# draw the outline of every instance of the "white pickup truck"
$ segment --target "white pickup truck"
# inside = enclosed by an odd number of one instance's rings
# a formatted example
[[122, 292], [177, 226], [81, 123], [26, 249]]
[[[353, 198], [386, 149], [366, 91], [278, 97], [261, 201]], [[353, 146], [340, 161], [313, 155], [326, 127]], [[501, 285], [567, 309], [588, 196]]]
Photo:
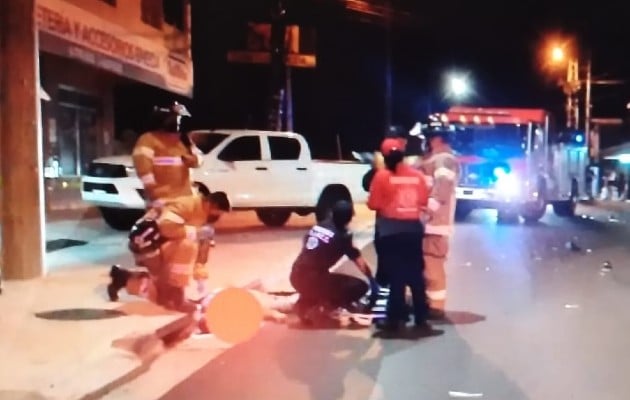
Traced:
[[[190, 133], [190, 137], [204, 154], [204, 162], [200, 168], [191, 170], [193, 181], [199, 190], [226, 192], [233, 209], [255, 210], [260, 221], [269, 226], [281, 227], [289, 220], [292, 211], [303, 217], [315, 211], [318, 219], [322, 219], [337, 200], [348, 200], [357, 203], [366, 202], [367, 193], [361, 187], [363, 175], [370, 169], [370, 165], [351, 161], [312, 161], [309, 147], [304, 137], [296, 133], [244, 130], [198, 130]], [[114, 229], [127, 230], [143, 212], [145, 205], [143, 186], [134, 169], [131, 156], [115, 156], [95, 159], [82, 179], [82, 198], [84, 202], [99, 207], [106, 223]]]

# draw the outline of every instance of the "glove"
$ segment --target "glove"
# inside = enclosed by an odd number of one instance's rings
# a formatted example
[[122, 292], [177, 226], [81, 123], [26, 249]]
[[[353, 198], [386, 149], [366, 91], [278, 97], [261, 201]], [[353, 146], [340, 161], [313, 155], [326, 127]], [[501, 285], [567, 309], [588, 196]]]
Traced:
[[160, 209], [164, 207], [165, 206], [165, 202], [163, 200], [159, 199], [158, 199], [150, 203], [152, 208]]
[[206, 295], [207, 293], [207, 288], [206, 281], [204, 280], [197, 280], [196, 282], [196, 286], [198, 294], [202, 297]]
[[201, 241], [202, 240], [211, 240], [214, 236], [215, 232], [214, 228], [210, 225], [205, 225], [203, 226], [197, 230], [197, 239]]

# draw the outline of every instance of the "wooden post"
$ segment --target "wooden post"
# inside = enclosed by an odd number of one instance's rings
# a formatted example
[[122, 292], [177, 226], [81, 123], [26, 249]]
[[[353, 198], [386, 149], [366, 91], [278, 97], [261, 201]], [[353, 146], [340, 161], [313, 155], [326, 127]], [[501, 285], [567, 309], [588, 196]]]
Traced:
[[28, 279], [42, 276], [44, 272], [45, 239], [44, 226], [45, 222], [43, 180], [41, 170], [43, 165], [42, 154], [41, 115], [39, 93], [38, 39], [35, 21], [35, 0], [0, 0], [0, 46], [1, 99], [0, 106], [3, 116], [0, 131], [0, 159], [3, 197], [2, 236], [2, 275], [4, 279]]

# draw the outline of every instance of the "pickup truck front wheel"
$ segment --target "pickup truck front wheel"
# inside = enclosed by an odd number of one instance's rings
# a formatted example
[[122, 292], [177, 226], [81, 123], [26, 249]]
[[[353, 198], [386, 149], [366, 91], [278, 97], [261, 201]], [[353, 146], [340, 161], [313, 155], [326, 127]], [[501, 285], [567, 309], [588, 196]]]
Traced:
[[257, 209], [256, 212], [257, 216], [261, 222], [267, 226], [272, 227], [280, 227], [285, 225], [288, 221], [290, 217], [292, 212], [290, 209], [280, 208], [266, 208], [262, 209]]
[[105, 207], [100, 207], [100, 211], [103, 218], [107, 225], [114, 230], [123, 231], [129, 231], [136, 221], [142, 217], [144, 213], [143, 210], [111, 208]]

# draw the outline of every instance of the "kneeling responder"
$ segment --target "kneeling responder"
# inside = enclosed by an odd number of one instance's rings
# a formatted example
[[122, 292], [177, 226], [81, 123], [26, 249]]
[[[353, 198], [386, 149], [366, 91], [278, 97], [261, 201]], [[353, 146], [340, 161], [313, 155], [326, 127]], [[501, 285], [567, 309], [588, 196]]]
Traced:
[[380, 261], [386, 269], [390, 280], [390, 290], [385, 321], [377, 325], [380, 330], [397, 331], [403, 328], [408, 318], [408, 310], [405, 300], [405, 287], [409, 287], [411, 291], [415, 326], [418, 332], [431, 335], [439, 332], [434, 330], [427, 324], [428, 306], [426, 302], [425, 283], [423, 275], [424, 263], [422, 256], [423, 225], [421, 219], [428, 200], [428, 190], [423, 174], [404, 163], [404, 143], [398, 139], [388, 138], [382, 142], [381, 149], [387, 167], [377, 172], [371, 185], [368, 203], [369, 208], [376, 211], [380, 215], [379, 226], [380, 244], [381, 248]]
[[133, 272], [113, 265], [110, 274], [112, 280], [108, 287], [108, 293], [112, 301], [117, 300], [117, 292], [124, 286], [129, 294], [142, 296], [166, 308], [183, 312], [191, 312], [196, 310], [196, 304], [186, 299], [184, 291], [192, 276], [198, 280], [203, 280], [209, 247], [200, 245], [200, 241], [208, 240], [214, 236], [214, 230], [210, 224], [214, 222], [224, 213], [230, 209], [228, 200], [224, 193], [213, 193], [205, 196], [192, 196], [181, 198], [176, 203], [168, 203], [158, 210], [152, 209], [135, 225], [129, 236], [129, 247], [138, 265], [147, 268], [148, 272]]
[[[303, 323], [311, 324], [323, 317], [332, 316], [332, 312], [340, 308], [350, 308], [364, 296], [369, 289], [374, 293], [378, 293], [378, 287], [366, 262], [362, 257], [360, 252], [353, 244], [352, 236], [347, 227], [353, 217], [354, 213], [352, 204], [346, 201], [339, 201], [333, 207], [331, 216], [327, 219], [312, 227], [304, 239], [302, 250], [293, 264], [290, 276], [290, 282], [299, 294], [299, 298], [294, 309]], [[333, 273], [329, 271], [344, 255], [351, 259], [359, 269], [367, 278], [370, 283], [369, 287], [363, 280], [346, 275]]]

